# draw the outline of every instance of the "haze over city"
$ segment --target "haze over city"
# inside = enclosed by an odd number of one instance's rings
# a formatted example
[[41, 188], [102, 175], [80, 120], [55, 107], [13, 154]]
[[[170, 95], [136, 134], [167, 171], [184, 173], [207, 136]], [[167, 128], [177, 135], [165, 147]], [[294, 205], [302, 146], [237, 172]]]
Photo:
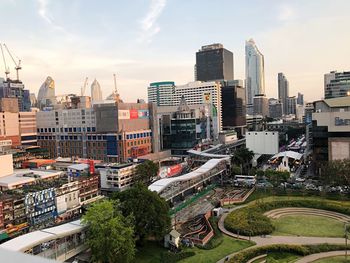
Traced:
[[[270, 97], [277, 97], [277, 72], [284, 72], [290, 83], [290, 93], [295, 94], [299, 91], [304, 92], [306, 101], [322, 98], [323, 74], [333, 70], [346, 70], [348, 65], [350, 38], [347, 33], [350, 18], [347, 13], [350, 8], [350, 1], [219, 1], [179, 1], [169, 0], [135, 1], [131, 4], [123, 1], [52, 1], [48, 0], [26, 1], [2, 0], [0, 12], [3, 28], [0, 41], [6, 43], [16, 55], [22, 59], [23, 68], [21, 78], [30, 90], [36, 93], [48, 74], [56, 80], [56, 94], [79, 92], [86, 76], [91, 80], [96, 77], [100, 83], [105, 97], [113, 91], [113, 73], [116, 72], [119, 92], [128, 101], [134, 101], [138, 98], [147, 98], [146, 87], [153, 81], [171, 80], [178, 84], [184, 84], [194, 79], [195, 52], [203, 45], [214, 43], [221, 43], [234, 53], [234, 79], [245, 79], [244, 48], [245, 39], [253, 38], [265, 58], [266, 94]], [[16, 73], [11, 64], [12, 77]]]

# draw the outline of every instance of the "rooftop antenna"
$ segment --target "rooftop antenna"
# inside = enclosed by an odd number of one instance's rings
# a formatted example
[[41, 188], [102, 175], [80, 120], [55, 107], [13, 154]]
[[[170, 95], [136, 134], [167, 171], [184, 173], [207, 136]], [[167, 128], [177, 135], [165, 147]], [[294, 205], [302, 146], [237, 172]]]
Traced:
[[8, 76], [10, 73], [10, 71], [6, 63], [5, 55], [4, 54], [2, 45], [4, 45], [0, 43], [1, 52], [2, 52], [3, 61], [5, 69], [5, 72], [6, 80], [8, 80]]

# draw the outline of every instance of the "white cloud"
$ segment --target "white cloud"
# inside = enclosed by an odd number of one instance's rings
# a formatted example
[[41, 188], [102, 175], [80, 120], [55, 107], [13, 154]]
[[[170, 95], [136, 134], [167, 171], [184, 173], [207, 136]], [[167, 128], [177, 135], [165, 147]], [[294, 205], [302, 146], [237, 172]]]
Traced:
[[142, 29], [141, 36], [141, 40], [151, 41], [152, 37], [157, 34], [160, 30], [160, 26], [156, 23], [158, 18], [161, 14], [166, 4], [166, 0], [152, 0], [151, 3], [149, 10], [145, 17], [141, 20], [141, 31]]
[[49, 25], [53, 27], [53, 29], [60, 31], [65, 32], [65, 29], [55, 23], [53, 18], [51, 14], [48, 6], [49, 4], [49, 0], [37, 0], [38, 6], [38, 12], [39, 16], [45, 20]]

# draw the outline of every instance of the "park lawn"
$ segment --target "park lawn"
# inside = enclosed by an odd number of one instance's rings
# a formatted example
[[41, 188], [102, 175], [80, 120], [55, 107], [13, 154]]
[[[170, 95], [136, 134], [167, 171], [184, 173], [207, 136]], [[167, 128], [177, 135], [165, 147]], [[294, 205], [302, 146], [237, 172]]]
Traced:
[[337, 257], [332, 257], [321, 259], [314, 261], [312, 262], [315, 263], [345, 263], [345, 262], [349, 263], [350, 261], [350, 255], [347, 260], [345, 260], [345, 256], [335, 256]]
[[134, 261], [134, 262], [147, 263], [161, 262], [161, 255], [162, 253], [167, 251], [167, 249], [166, 249], [157, 242], [153, 242], [149, 241], [148, 243], [147, 241], [143, 247], [137, 249], [136, 255]]
[[186, 248], [186, 250], [193, 251], [197, 254], [196, 255], [179, 261], [181, 263], [195, 263], [199, 262], [204, 263], [209, 263], [216, 262], [221, 259], [228, 255], [246, 248], [253, 245], [251, 242], [234, 239], [225, 235], [223, 235], [223, 242], [217, 247], [209, 250], [197, 248], [198, 247], [190, 248]]
[[275, 226], [275, 230], [271, 235], [296, 236], [304, 236], [327, 237], [344, 237], [344, 224], [337, 220], [320, 216], [308, 215], [291, 215], [289, 216], [284, 216], [273, 220], [273, 225]]

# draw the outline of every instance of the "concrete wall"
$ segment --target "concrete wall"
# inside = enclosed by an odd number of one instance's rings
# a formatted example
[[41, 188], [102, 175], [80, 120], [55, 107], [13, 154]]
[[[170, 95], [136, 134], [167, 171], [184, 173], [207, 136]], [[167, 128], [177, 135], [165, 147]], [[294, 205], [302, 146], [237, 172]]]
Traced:
[[7, 154], [9, 155], [0, 155], [0, 168], [1, 166], [0, 173], [0, 177], [3, 177], [9, 175], [13, 173], [13, 161], [12, 154]]
[[277, 132], [256, 131], [246, 132], [246, 147], [250, 150], [257, 154], [269, 154], [273, 155], [279, 152], [279, 133]]

